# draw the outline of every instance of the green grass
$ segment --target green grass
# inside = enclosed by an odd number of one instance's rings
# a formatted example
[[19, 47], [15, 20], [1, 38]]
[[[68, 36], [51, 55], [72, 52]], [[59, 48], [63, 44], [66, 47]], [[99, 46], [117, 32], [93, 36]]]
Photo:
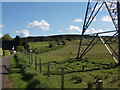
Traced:
[[[104, 86], [102, 87], [107, 88], [118, 88], [118, 83], [120, 80], [118, 80], [118, 72], [116, 67], [115, 69], [103, 70], [94, 71], [88, 72], [76, 72], [68, 74], [65, 74], [64, 78], [65, 78], [64, 84], [65, 88], [87, 88], [87, 84], [89, 80], [90, 82], [95, 83], [97, 80], [98, 79], [94, 77], [99, 76], [103, 76], [103, 80]], [[56, 88], [60, 88], [61, 86], [61, 75], [50, 75], [49, 79], [52, 87]], [[76, 80], [74, 80], [70, 79], [74, 76], [78, 76], [82, 78], [82, 83], [79, 83], [75, 84]], [[98, 83], [94, 84], [94, 88], [96, 88], [96, 84]]]
[[[108, 52], [104, 45], [99, 41], [100, 42], [89, 51], [83, 58], [83, 60], [75, 61], [74, 60], [76, 59], [74, 59], [77, 55], [78, 48], [79, 42], [80, 41], [76, 40], [68, 43], [66, 46], [56, 50], [53, 50], [49, 52], [40, 53], [36, 54], [38, 59], [40, 59], [41, 57], [42, 63], [46, 63], [52, 61], [59, 61], [59, 63], [51, 63], [50, 66], [50, 73], [52, 74], [47, 80], [47, 81], [50, 85], [51, 88], [60, 88], [61, 86], [61, 67], [66, 67], [64, 71], [65, 75], [65, 88], [87, 88], [88, 86], [88, 82], [94, 83], [92, 88], [96, 88], [97, 83], [96, 82], [98, 78], [101, 78], [103, 81], [103, 87], [106, 88], [118, 88], [118, 84], [120, 81], [120, 79], [118, 79], [118, 67], [113, 68], [113, 67], [111, 66], [116, 64], [114, 60], [113, 60], [111, 56]], [[34, 48], [40, 48], [45, 49], [48, 44], [48, 42], [32, 42], [34, 46]], [[43, 64], [42, 65], [42, 73], [45, 74], [47, 73], [48, 64]], [[75, 83], [76, 81], [76, 79], [71, 79], [74, 77], [78, 77], [82, 78], [82, 82], [80, 83]], [[15, 77], [18, 78], [14, 80], [19, 80], [22, 76], [12, 74], [14, 75], [11, 77]], [[24, 87], [28, 84], [20, 79], [20, 83], [24, 82], [22, 87]], [[114, 49], [116, 49], [118, 44], [114, 43], [112, 45]], [[83, 49], [85, 49], [87, 45], [83, 45]], [[84, 44], [88, 42], [89, 41], [84, 41], [83, 40]], [[83, 66], [85, 66], [84, 69], [85, 70], [82, 70]], [[64, 62], [66, 61], [63, 60], [69, 60], [69, 61]], [[47, 75], [43, 75], [46, 76], [47, 78]], [[116, 50], [115, 50], [116, 52], [118, 51]], [[70, 58], [72, 60], [70, 61]], [[18, 84], [17, 86], [19, 87]], [[37, 72], [39, 72], [38, 70]], [[106, 69], [107, 68], [109, 69]], [[54, 74], [56, 75], [53, 75]]]
[[[53, 50], [59, 49], [65, 46], [66, 45], [56, 45], [55, 47], [51, 48], [49, 46], [49, 42], [29, 42], [30, 49], [32, 49], [35, 54], [39, 54], [52, 51]], [[66, 43], [67, 43], [67, 42], [66, 41]]]
[[49, 45], [48, 42], [29, 42], [30, 48], [41, 48], [45, 47]]
[[60, 49], [49, 52], [44, 53], [40, 54], [37, 54], [37, 56], [41, 58], [43, 62], [56, 61], [60, 61], [70, 58], [75, 58], [77, 53], [78, 46], [77, 41], [73, 41], [73, 42], [68, 43], [70, 44], [66, 44], [68, 45]]
[[11, 72], [9, 76], [10, 80], [14, 85], [12, 88], [26, 88], [26, 87], [28, 83], [29, 82], [27, 82], [23, 80], [22, 79], [23, 76], [20, 69], [18, 67], [16, 63], [16, 62], [15, 58], [12, 58], [10, 62], [11, 64], [10, 69], [11, 67]]
[[[68, 44], [66, 44], [68, 45], [60, 49], [49, 52], [44, 53], [40, 54], [37, 54], [38, 57], [42, 59], [42, 62], [56, 61], [60, 61], [71, 58], [76, 58], [77, 56], [79, 41], [77, 40], [75, 41], [73, 41]], [[111, 55], [110, 55], [105, 47], [102, 43], [100, 43], [98, 44], [91, 49], [85, 56], [86, 57], [93, 60], [96, 59], [94, 60], [98, 59], [102, 59], [107, 60], [108, 58], [110, 62], [113, 61], [114, 63], [114, 60], [113, 60]], [[117, 46], [117, 44], [112, 44], [113, 48], [116, 48]], [[85, 49], [86, 47], [86, 45], [85, 45], [81, 48]]]
[[[105, 68], [109, 66], [105, 65], [100, 65], [103, 64], [110, 64], [110, 63], [114, 65], [115, 63], [115, 62], [112, 57], [108, 52], [104, 45], [100, 42], [95, 46], [88, 52], [84, 58], [87, 57], [87, 62], [83, 61], [79, 61], [72, 63], [68, 65], [67, 69], [65, 69], [65, 72], [72, 72], [74, 73], [69, 73], [65, 75], [65, 88], [87, 88], [87, 85], [88, 81], [92, 82], [92, 83], [96, 82], [97, 79], [94, 79], [95, 76], [103, 76], [104, 79], [105, 77], [108, 78], [103, 80], [103, 81], [105, 89], [106, 88], [117, 88], [118, 86], [118, 81], [120, 80], [116, 80], [118, 77], [118, 68], [110, 69], [102, 69], [90, 71], [88, 71], [92, 69]], [[44, 63], [52, 61], [63, 61], [67, 59], [74, 58], [77, 56], [77, 53], [79, 42], [78, 40], [70, 42], [67, 46], [60, 49], [49, 52], [44, 53], [40, 54], [37, 54], [38, 58], [40, 58], [42, 59], [42, 63]], [[60, 87], [61, 77], [60, 75], [51, 75], [50, 78], [50, 82], [52, 82], [52, 85], [50, 86], [56, 86], [58, 88]], [[51, 73], [60, 73], [60, 67], [65, 66], [69, 63], [55, 64], [53, 63], [50, 67]], [[83, 82], [79, 84], [72, 84], [76, 81], [69, 79], [73, 76], [77, 76], [76, 75], [80, 76], [83, 80]], [[47, 65], [42, 65], [43, 73], [46, 73], [47, 71]], [[115, 43], [113, 43], [112, 46], [115, 50], [117, 48], [117, 44]], [[81, 72], [83, 64], [84, 65], [86, 65], [85, 69], [83, 69], [87, 72]], [[87, 48], [86, 47], [86, 45], [83, 45], [83, 49]], [[96, 85], [95, 83], [93, 87], [96, 87]], [[97, 64], [92, 64], [92, 63], [96, 63]], [[85, 41], [84, 42], [85, 44]]]

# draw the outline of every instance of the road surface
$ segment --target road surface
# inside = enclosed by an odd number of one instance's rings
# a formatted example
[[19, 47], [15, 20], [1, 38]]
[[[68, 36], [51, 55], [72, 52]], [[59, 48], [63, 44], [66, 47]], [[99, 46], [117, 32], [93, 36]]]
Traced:
[[9, 68], [8, 68], [10, 65], [10, 58], [14, 56], [12, 55], [8, 56], [6, 56], [2, 58], [2, 74], [1, 72], [2, 76], [2, 88], [12, 88], [13, 84], [13, 83], [10, 82], [9, 77]]

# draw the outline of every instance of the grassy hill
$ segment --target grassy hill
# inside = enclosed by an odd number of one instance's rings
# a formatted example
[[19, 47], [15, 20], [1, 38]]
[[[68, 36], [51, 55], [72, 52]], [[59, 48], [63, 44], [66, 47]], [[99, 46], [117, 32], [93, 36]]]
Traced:
[[[37, 54], [38, 57], [42, 59], [43, 62], [56, 61], [60, 61], [65, 60], [71, 58], [76, 58], [78, 50], [79, 42], [79, 40], [76, 40], [72, 41], [66, 44], [68, 45], [60, 49], [54, 50], [50, 52], [43, 53]], [[98, 60], [101, 59], [109, 59], [110, 62], [114, 61], [112, 58], [112, 57], [109, 53], [105, 47], [100, 40], [99, 43], [92, 48], [85, 56], [86, 57], [89, 59], [95, 60], [98, 59]], [[32, 44], [33, 46], [33, 48], [41, 48], [43, 49], [48, 46], [48, 42], [34, 42], [30, 43], [30, 48]], [[114, 44], [111, 44], [114, 49], [117, 50], [117, 43], [112, 43]], [[82, 49], [83, 48], [82, 52], [83, 50], [84, 52], [84, 50], [87, 46], [88, 45], [83, 45]], [[87, 41], [84, 41], [84, 43], [87, 43]]]
[[[92, 48], [83, 58], [83, 59], [78, 60], [74, 58], [76, 58], [79, 44], [79, 40], [74, 40], [72, 41], [67, 43], [64, 47], [49, 51], [44, 52], [42, 53], [38, 53], [36, 54], [37, 58], [37, 60], [41, 59], [42, 61], [42, 74], [47, 77], [47, 81], [50, 85], [50, 87], [55, 88], [60, 88], [61, 86], [61, 67], [64, 67], [64, 84], [65, 88], [87, 88], [89, 87], [96, 88], [98, 84], [98, 80], [102, 80], [103, 82], [103, 87], [106, 88], [118, 88], [120, 85], [119, 83], [120, 81], [118, 73], [118, 67], [114, 67], [115, 63], [116, 64], [112, 57], [108, 52], [104, 45], [103, 45], [101, 41], [99, 41], [97, 45]], [[30, 42], [29, 44], [34, 50], [35, 48], [41, 50], [45, 48], [48, 48], [48, 42]], [[82, 52], [86, 48], [89, 41], [88, 40], [84, 40], [83, 43], [83, 48]], [[113, 43], [110, 45], [112, 45], [116, 52], [117, 52], [117, 43]], [[48, 77], [48, 63], [51, 62], [50, 65], [49, 70], [50, 68], [50, 77]], [[39, 72], [37, 70], [37, 72], [39, 76]], [[35, 60], [35, 59], [36, 58], [32, 59]], [[33, 66], [34, 68], [34, 63]], [[39, 63], [38, 66], [39, 67]], [[39, 68], [37, 69], [39, 70]]]

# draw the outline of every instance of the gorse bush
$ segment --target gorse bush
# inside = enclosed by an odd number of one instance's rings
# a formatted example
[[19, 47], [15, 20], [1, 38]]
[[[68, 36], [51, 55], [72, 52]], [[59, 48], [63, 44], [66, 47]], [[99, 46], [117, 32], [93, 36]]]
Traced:
[[10, 51], [8, 50], [3, 50], [3, 56], [5, 56], [10, 55]]

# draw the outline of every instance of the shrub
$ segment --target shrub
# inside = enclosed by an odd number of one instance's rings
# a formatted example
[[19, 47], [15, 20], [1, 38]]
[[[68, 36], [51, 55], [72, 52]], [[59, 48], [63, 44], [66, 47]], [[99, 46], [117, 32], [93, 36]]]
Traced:
[[24, 74], [24, 69], [28, 67], [30, 67], [30, 65], [24, 62], [19, 62], [18, 67], [22, 69], [21, 70]]
[[31, 67], [30, 66], [29, 62], [28, 64], [26, 58], [23, 57], [25, 56], [21, 53], [18, 53], [14, 56], [17, 58], [18, 62], [18, 66], [21, 70], [21, 72], [22, 72], [24, 77], [22, 78], [27, 81], [28, 81], [32, 79], [36, 74], [37, 76], [37, 72]]
[[70, 37], [66, 38], [66, 40], [71, 41], [72, 41], [72, 38], [68, 38]]
[[41, 74], [40, 74], [38, 75], [37, 75], [34, 77], [32, 79], [29, 83], [28, 86], [28, 88], [49, 88], [49, 86], [47, 78]]
[[49, 42], [49, 47], [53, 49], [57, 46], [56, 42], [52, 41], [53, 42]]
[[3, 54], [3, 51], [1, 47], [0, 49], [0, 56], [4, 55]]
[[37, 76], [37, 73], [34, 69], [30, 67], [26, 67], [23, 72], [24, 74], [24, 79], [28, 81], [32, 79], [36, 74]]
[[25, 50], [23, 46], [17, 46], [16, 49], [17, 47], [17, 51], [24, 52], [24, 50]]
[[8, 50], [3, 50], [3, 56], [10, 55], [10, 51]]

